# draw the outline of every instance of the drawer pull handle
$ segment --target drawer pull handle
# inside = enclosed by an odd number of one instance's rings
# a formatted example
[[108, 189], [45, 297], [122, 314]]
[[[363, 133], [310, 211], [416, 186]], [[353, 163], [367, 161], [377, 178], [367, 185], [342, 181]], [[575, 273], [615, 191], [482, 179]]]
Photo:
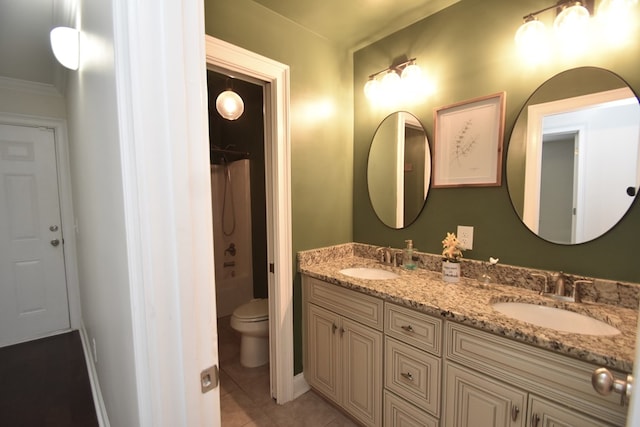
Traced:
[[531, 424], [530, 422], [531, 427], [538, 427], [539, 421], [540, 421], [540, 417], [535, 413], [531, 415]]
[[411, 325], [404, 325], [400, 327], [402, 328], [402, 329], [408, 332], [414, 332], [414, 330]]
[[517, 405], [513, 405], [511, 409], [511, 415], [512, 421], [516, 421], [520, 411]]
[[413, 381], [413, 377], [411, 373], [409, 372], [405, 373], [401, 373], [401, 376], [410, 381]]

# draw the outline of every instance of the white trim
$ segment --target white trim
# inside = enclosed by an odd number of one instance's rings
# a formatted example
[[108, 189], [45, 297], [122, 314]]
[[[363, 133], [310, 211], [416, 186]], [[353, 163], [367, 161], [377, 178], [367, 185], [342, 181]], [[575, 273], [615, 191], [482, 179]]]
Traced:
[[216, 340], [211, 338], [211, 330], [216, 328], [213, 264], [213, 247], [206, 105], [206, 82], [204, 64], [204, 3], [184, 0], [140, 1], [114, 0], [114, 51], [124, 202], [138, 414], [140, 426], [216, 426], [220, 424], [219, 387], [206, 393], [201, 393], [200, 372], [217, 362]]
[[100, 427], [109, 427], [110, 424], [104, 401], [99, 384], [98, 377], [94, 362], [92, 356], [91, 346], [85, 326], [82, 324], [79, 330], [81, 341], [92, 393], [98, 423]]
[[293, 379], [294, 390], [293, 395], [293, 399], [297, 398], [305, 393], [311, 389], [305, 378], [303, 373], [298, 373], [300, 374], [295, 375]]
[[75, 231], [69, 156], [69, 148], [66, 121], [62, 119], [6, 113], [0, 113], [0, 123], [4, 124], [37, 127], [43, 127], [53, 129], [56, 149], [59, 196], [61, 215], [61, 227], [64, 238], [64, 255], [70, 325], [70, 329], [79, 329], [81, 325], [81, 319], [80, 298]]
[[5, 90], [17, 91], [40, 96], [47, 96], [59, 98], [63, 98], [61, 94], [54, 85], [47, 84], [0, 76], [0, 89]]
[[271, 173], [267, 177], [267, 191], [273, 191], [272, 195], [267, 194], [268, 212], [267, 218], [269, 239], [273, 244], [273, 251], [269, 253], [269, 261], [275, 265], [275, 272], [269, 280], [271, 372], [272, 393], [278, 403], [283, 404], [293, 399], [294, 392], [293, 341], [293, 263], [291, 237], [290, 141], [289, 108], [289, 67], [285, 65], [207, 35], [205, 37], [207, 57], [207, 65], [218, 67], [266, 82], [265, 99], [272, 117], [266, 124], [266, 130], [269, 134], [271, 143], [266, 149], [267, 159]]

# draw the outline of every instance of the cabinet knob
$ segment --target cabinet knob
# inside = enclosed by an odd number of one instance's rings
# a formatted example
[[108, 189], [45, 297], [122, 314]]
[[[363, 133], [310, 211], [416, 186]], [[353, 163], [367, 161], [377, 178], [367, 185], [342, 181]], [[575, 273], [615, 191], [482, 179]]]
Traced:
[[539, 422], [540, 420], [540, 416], [539, 418], [538, 414], [534, 413], [533, 415], [532, 413], [530, 425], [532, 427], [538, 427]]
[[340, 336], [342, 337], [344, 334], [345, 330], [342, 326], [340, 329]]
[[334, 322], [332, 325], [332, 332], [334, 335], [337, 329], [337, 326]]
[[409, 372], [405, 373], [401, 373], [401, 376], [410, 381], [413, 381], [413, 377], [411, 373]]
[[511, 415], [512, 421], [516, 421], [520, 411], [518, 406], [516, 405], [512, 405], [511, 411]]
[[414, 330], [411, 325], [404, 325], [400, 327], [407, 332], [414, 332]]
[[622, 380], [616, 379], [608, 369], [604, 368], [597, 368], [592, 375], [592, 387], [600, 394], [606, 396], [612, 392], [621, 393], [621, 399], [620, 403], [622, 407], [627, 404], [631, 394], [633, 385], [633, 375], [627, 375], [626, 380]]

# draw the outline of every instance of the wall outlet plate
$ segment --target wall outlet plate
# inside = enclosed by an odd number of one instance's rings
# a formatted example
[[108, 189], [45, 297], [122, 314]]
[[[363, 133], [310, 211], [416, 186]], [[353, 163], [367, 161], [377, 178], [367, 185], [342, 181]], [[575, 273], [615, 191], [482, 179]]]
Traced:
[[473, 234], [474, 226], [465, 226], [459, 225], [457, 228], [457, 238], [461, 245], [463, 249], [467, 250], [471, 250], [473, 247]]

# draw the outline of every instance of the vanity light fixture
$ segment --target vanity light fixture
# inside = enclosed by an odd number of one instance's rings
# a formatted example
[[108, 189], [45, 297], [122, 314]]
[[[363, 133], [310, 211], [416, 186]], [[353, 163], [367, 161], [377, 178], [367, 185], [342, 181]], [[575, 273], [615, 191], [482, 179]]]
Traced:
[[51, 30], [50, 35], [50, 41], [53, 53], [60, 64], [69, 69], [74, 70], [78, 70], [79, 66], [79, 47], [80, 41], [79, 32], [77, 29], [68, 27], [56, 27]]
[[514, 38], [519, 49], [529, 55], [537, 56], [541, 54], [543, 50], [547, 48], [548, 35], [546, 27], [542, 22], [538, 20], [538, 15], [549, 10], [559, 10], [553, 24], [555, 34], [560, 41], [568, 41], [572, 42], [581, 39], [589, 23], [591, 15], [586, 1], [564, 0], [560, 0], [555, 4], [528, 14], [523, 17], [524, 23], [519, 27]]
[[384, 102], [392, 102], [401, 99], [406, 99], [408, 96], [426, 92], [427, 86], [420, 67], [416, 63], [416, 57], [397, 64], [396, 64], [370, 75], [364, 87], [364, 92], [367, 99], [371, 102], [377, 103]]
[[230, 84], [229, 78], [227, 81], [227, 89], [219, 94], [216, 100], [216, 108], [219, 114], [224, 118], [231, 121], [236, 120], [244, 113], [244, 103], [241, 97], [235, 92], [233, 90]]
[[[638, 0], [602, 0], [595, 15], [594, 9], [594, 0], [561, 0], [550, 6], [528, 14], [523, 17], [524, 22], [518, 29], [515, 36], [515, 42], [520, 51], [531, 59], [546, 55], [551, 49], [550, 39], [553, 34], [555, 38], [552, 45], [564, 48], [566, 53], [577, 54], [596, 41], [609, 40], [623, 41], [632, 37], [630, 32], [635, 14], [631, 11], [631, 7], [637, 4]], [[557, 14], [553, 23], [553, 33], [548, 32], [544, 23], [538, 20], [538, 15], [550, 10], [556, 10]], [[601, 31], [596, 37], [591, 33], [596, 30]], [[597, 21], [598, 26], [593, 25], [592, 21]]]

